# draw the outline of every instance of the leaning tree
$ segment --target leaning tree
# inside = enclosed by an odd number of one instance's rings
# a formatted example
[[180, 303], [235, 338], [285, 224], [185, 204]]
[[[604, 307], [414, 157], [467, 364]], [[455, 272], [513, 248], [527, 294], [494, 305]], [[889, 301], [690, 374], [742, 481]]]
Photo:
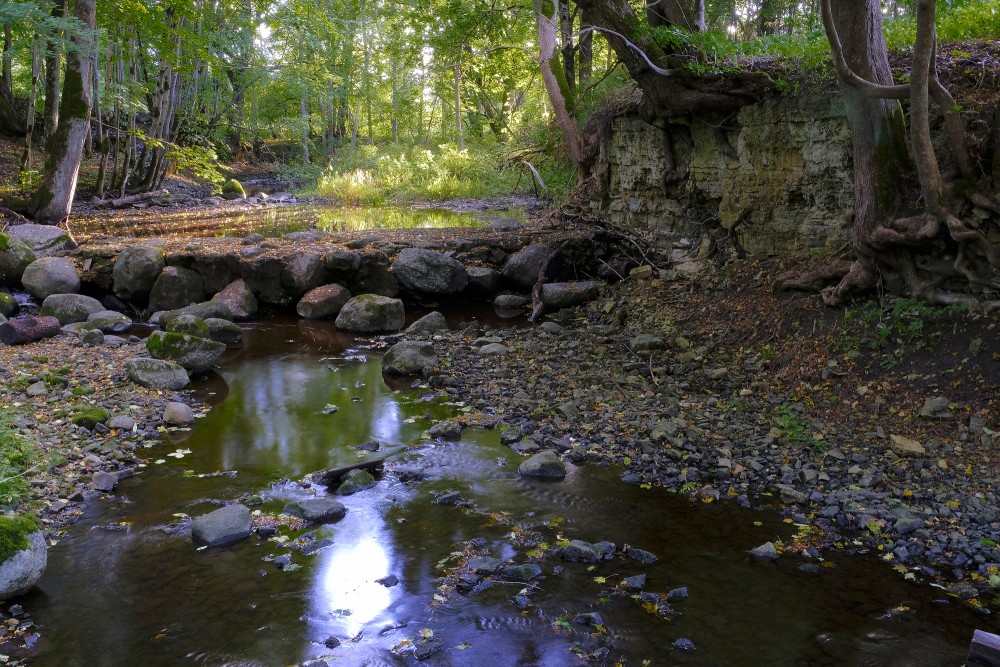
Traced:
[[[976, 214], [974, 208], [1000, 214], [1000, 202], [988, 189], [988, 175], [974, 168], [960, 115], [960, 108], [938, 77], [934, 0], [916, 0], [917, 33], [907, 85], [895, 85], [890, 69], [878, 0], [822, 0], [823, 21], [846, 105], [853, 140], [855, 207], [851, 236], [855, 259], [839, 283], [822, 291], [825, 303], [839, 306], [854, 293], [878, 287], [938, 304], [963, 303], [993, 309], [1000, 306], [1000, 282], [997, 277], [1000, 260], [981, 225], [988, 217]], [[933, 106], [942, 117], [951, 155], [937, 155], [931, 132]], [[909, 133], [907, 125], [901, 100], [909, 100]]]

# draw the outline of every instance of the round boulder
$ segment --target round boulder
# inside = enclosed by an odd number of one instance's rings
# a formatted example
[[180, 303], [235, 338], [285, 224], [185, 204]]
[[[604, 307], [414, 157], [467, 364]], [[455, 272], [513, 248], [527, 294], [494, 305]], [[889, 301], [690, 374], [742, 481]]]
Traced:
[[322, 256], [311, 252], [296, 252], [287, 259], [281, 275], [281, 282], [287, 293], [294, 297], [298, 297], [321, 285], [324, 281], [326, 271]]
[[563, 479], [566, 475], [566, 468], [556, 453], [551, 450], [545, 450], [522, 462], [519, 466], [518, 471], [519, 475], [527, 477], [536, 477], [554, 479]]
[[345, 331], [359, 333], [390, 333], [400, 331], [403, 327], [405, 320], [404, 306], [402, 300], [371, 294], [364, 294], [350, 299], [341, 310], [336, 319], [335, 323], [338, 329]]
[[10, 227], [7, 232], [10, 237], [22, 243], [31, 249], [37, 257], [47, 256], [59, 251], [75, 249], [77, 246], [66, 231], [53, 225], [24, 224]]
[[211, 333], [206, 321], [192, 314], [184, 314], [173, 318], [165, 323], [162, 315], [160, 321], [165, 327], [166, 331], [175, 333], [204, 338], [211, 338]]
[[417, 320], [407, 327], [406, 332], [415, 334], [424, 333], [431, 333], [448, 330], [449, 328], [444, 315], [437, 311], [433, 311]]
[[575, 306], [593, 300], [597, 298], [600, 283], [596, 281], [577, 281], [575, 282], [551, 283], [542, 286], [541, 298], [544, 306], [554, 310]]
[[165, 267], [164, 255], [162, 247], [146, 244], [127, 248], [120, 253], [113, 267], [113, 291], [118, 297], [128, 300], [144, 299], [148, 296], [155, 282]]
[[296, 312], [305, 319], [327, 319], [336, 317], [344, 306], [351, 298], [351, 292], [346, 288], [337, 284], [328, 284], [308, 291], [296, 305]]
[[238, 279], [228, 284], [222, 291], [212, 297], [212, 301], [218, 301], [227, 305], [232, 315], [232, 319], [242, 321], [251, 319], [256, 315], [258, 308], [257, 300], [247, 283], [242, 279]]
[[501, 271], [501, 276], [507, 281], [523, 287], [532, 287], [538, 280], [539, 269], [542, 265], [554, 252], [551, 248], [540, 244], [531, 244], [508, 258]]
[[212, 368], [226, 351], [226, 345], [207, 338], [169, 332], [155, 331], [146, 339], [146, 348], [152, 357], [176, 362], [185, 368], [195, 373], [204, 372]]
[[391, 269], [402, 287], [408, 291], [420, 296], [435, 296], [455, 294], [464, 290], [469, 282], [468, 275], [462, 263], [455, 258], [425, 249], [409, 248], [403, 250], [392, 264]]
[[119, 333], [128, 329], [133, 323], [131, 319], [125, 315], [116, 311], [107, 310], [103, 310], [88, 315], [87, 322], [94, 327], [104, 333]]
[[130, 379], [137, 384], [148, 388], [172, 390], [180, 390], [189, 384], [190, 379], [185, 369], [177, 363], [165, 360], [146, 358], [133, 358], [125, 361], [126, 371]]
[[53, 294], [43, 300], [40, 314], [44, 316], [55, 316], [62, 325], [80, 322], [86, 322], [91, 314], [97, 313], [106, 310], [99, 300], [90, 297], [77, 294]]
[[20, 285], [22, 276], [27, 266], [37, 259], [35, 253], [25, 244], [12, 238], [7, 234], [0, 232], [0, 284], [9, 285]]
[[347, 509], [342, 503], [331, 498], [313, 498], [289, 502], [284, 506], [283, 513], [300, 518], [311, 523], [330, 523], [338, 521], [346, 515]]
[[80, 291], [80, 277], [74, 264], [70, 259], [63, 257], [43, 257], [30, 264], [25, 268], [21, 281], [26, 290], [38, 299], [44, 299], [50, 295], [76, 293]]
[[382, 367], [383, 373], [394, 375], [409, 375], [420, 374], [436, 365], [438, 360], [431, 343], [420, 341], [402, 341], [390, 347], [383, 358]]
[[243, 331], [240, 326], [230, 321], [219, 318], [209, 318], [204, 321], [208, 328], [211, 339], [227, 345], [236, 345], [243, 341]]
[[205, 298], [203, 277], [195, 271], [175, 266], [165, 266], [152, 286], [149, 298], [149, 305], [151, 310], [168, 310], [179, 309], [194, 303], [202, 302]]
[[208, 514], [195, 518], [192, 522], [192, 537], [194, 541], [210, 547], [232, 543], [249, 537], [252, 531], [252, 521], [249, 509], [245, 506], [240, 504], [231, 504], [223, 507]]
[[10, 316], [18, 310], [18, 305], [14, 296], [4, 291], [0, 291], [0, 315], [6, 316]]
[[0, 599], [8, 600], [26, 593], [36, 584], [41, 577], [47, 564], [47, 546], [44, 535], [30, 518], [24, 517], [9, 518], [0, 516], [0, 545], [6, 557], [0, 565]]
[[181, 426], [188, 425], [194, 422], [195, 417], [193, 409], [186, 404], [178, 402], [170, 402], [166, 404], [162, 417], [164, 422], [169, 425]]

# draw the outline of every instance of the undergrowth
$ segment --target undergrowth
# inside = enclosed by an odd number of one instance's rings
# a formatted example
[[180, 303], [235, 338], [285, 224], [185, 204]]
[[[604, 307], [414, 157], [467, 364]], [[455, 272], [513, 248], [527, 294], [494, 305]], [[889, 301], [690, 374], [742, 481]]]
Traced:
[[37, 445], [29, 439], [20, 434], [12, 424], [12, 415], [3, 408], [0, 408], [0, 505], [10, 508], [14, 507], [27, 498], [28, 484], [27, 473], [35, 467], [41, 459]]

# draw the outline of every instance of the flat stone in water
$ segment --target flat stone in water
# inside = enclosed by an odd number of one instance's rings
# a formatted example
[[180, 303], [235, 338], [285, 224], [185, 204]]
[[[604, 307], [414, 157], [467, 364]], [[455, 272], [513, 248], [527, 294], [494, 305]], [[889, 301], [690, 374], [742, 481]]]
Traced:
[[327, 523], [339, 521], [346, 515], [347, 509], [343, 504], [331, 498], [315, 498], [295, 501], [286, 504], [283, 509], [284, 513], [301, 518], [306, 521], [313, 523]]

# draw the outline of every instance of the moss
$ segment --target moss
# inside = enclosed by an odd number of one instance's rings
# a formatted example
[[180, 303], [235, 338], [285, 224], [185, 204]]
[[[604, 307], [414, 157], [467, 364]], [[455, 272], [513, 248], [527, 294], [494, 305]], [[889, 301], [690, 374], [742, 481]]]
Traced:
[[25, 472], [39, 460], [39, 453], [36, 442], [20, 434], [11, 424], [11, 416], [0, 408], [0, 481], [0, 502], [14, 507], [26, 496], [28, 488]]
[[0, 232], [0, 252], [8, 250], [10, 245], [10, 238], [7, 234]]
[[98, 423], [104, 423], [108, 421], [111, 415], [107, 410], [97, 407], [88, 407], [74, 415], [71, 420], [73, 424], [89, 429], [93, 429]]
[[235, 179], [229, 179], [222, 185], [222, 195], [230, 194], [234, 194], [246, 197], [245, 190], [240, 182]]
[[172, 358], [187, 351], [187, 338], [184, 334], [169, 332], [157, 332], [153, 335], [149, 336], [146, 340], [146, 347], [149, 353], [154, 357], [159, 359], [168, 358]]
[[28, 548], [30, 535], [39, 530], [39, 524], [33, 516], [23, 515], [14, 517], [0, 516], [0, 562], [7, 560], [18, 552]]

